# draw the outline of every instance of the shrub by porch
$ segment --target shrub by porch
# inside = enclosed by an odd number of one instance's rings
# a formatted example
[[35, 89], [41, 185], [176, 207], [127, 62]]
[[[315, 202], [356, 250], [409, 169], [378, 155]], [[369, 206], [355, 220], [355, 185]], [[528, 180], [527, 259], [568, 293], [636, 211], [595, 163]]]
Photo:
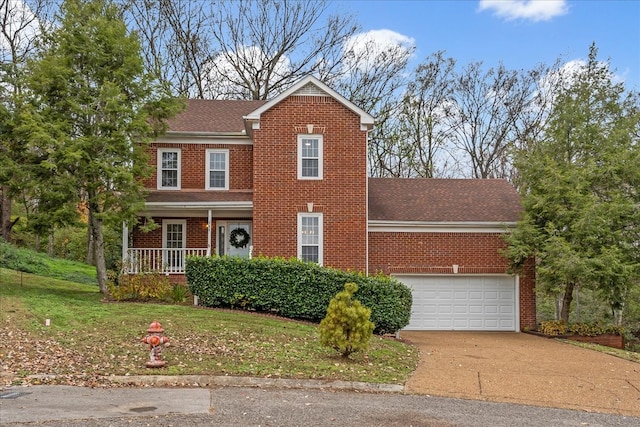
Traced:
[[371, 310], [371, 320], [375, 325], [375, 334], [394, 333], [408, 325], [411, 313], [412, 299], [411, 290], [395, 279], [383, 275], [367, 277], [360, 273], [342, 271], [292, 259], [288, 260], [277, 258], [260, 258], [248, 259], [236, 257], [187, 257], [185, 272], [190, 291], [198, 297], [200, 305], [211, 307], [233, 307], [274, 313], [285, 317], [319, 322], [325, 317], [329, 301], [343, 289], [345, 283], [352, 282], [358, 284], [358, 290], [354, 297]]

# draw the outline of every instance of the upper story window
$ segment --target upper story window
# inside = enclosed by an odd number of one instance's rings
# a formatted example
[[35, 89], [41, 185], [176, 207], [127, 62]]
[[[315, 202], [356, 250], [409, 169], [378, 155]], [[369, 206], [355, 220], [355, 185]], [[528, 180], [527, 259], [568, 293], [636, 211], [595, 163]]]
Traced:
[[323, 135], [298, 135], [298, 179], [323, 179]]
[[159, 148], [157, 155], [158, 160], [157, 183], [157, 189], [179, 190], [181, 187], [181, 150], [173, 148]]
[[303, 261], [314, 262], [322, 265], [323, 261], [323, 220], [322, 213], [298, 213], [298, 258]]
[[225, 149], [211, 149], [206, 151], [206, 189], [211, 190], [229, 190], [229, 152]]

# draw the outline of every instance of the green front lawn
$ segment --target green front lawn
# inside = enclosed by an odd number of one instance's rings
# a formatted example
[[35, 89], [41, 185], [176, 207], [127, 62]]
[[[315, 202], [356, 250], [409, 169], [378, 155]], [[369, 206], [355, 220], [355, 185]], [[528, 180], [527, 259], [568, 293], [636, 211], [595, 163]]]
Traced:
[[[0, 329], [0, 380], [22, 382], [31, 374], [55, 374], [57, 379], [52, 381], [72, 382], [78, 379], [102, 381], [109, 375], [179, 374], [237, 375], [268, 377], [324, 379], [381, 383], [403, 384], [418, 363], [417, 348], [393, 339], [374, 336], [368, 353], [353, 355], [350, 360], [344, 360], [334, 351], [320, 346], [316, 325], [245, 312], [199, 308], [188, 306], [145, 303], [123, 303], [103, 302], [97, 286], [38, 276], [0, 268], [0, 311], [2, 322]], [[141, 342], [152, 320], [159, 320], [171, 341], [162, 354], [168, 365], [158, 371], [145, 368], [149, 348]], [[50, 326], [45, 326], [46, 319], [50, 319]]]

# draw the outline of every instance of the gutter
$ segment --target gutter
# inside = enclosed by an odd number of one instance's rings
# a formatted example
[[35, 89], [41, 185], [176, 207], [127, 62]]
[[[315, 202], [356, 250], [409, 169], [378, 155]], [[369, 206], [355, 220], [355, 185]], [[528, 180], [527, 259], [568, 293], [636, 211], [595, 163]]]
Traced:
[[441, 221], [398, 221], [368, 220], [368, 232], [463, 232], [470, 233], [474, 232], [481, 233], [506, 233], [510, 229], [516, 227], [517, 222], [469, 221], [459, 221], [455, 222]]

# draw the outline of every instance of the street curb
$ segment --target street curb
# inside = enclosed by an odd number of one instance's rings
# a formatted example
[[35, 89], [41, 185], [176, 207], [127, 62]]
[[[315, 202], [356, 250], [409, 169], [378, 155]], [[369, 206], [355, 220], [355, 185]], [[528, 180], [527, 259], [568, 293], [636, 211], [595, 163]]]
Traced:
[[156, 387], [205, 387], [212, 386], [235, 387], [282, 388], [313, 389], [345, 390], [369, 392], [404, 393], [404, 385], [368, 383], [352, 381], [291, 379], [227, 376], [191, 375], [172, 376], [168, 375], [143, 375], [141, 376], [109, 376], [105, 378], [114, 383], [125, 385]]

